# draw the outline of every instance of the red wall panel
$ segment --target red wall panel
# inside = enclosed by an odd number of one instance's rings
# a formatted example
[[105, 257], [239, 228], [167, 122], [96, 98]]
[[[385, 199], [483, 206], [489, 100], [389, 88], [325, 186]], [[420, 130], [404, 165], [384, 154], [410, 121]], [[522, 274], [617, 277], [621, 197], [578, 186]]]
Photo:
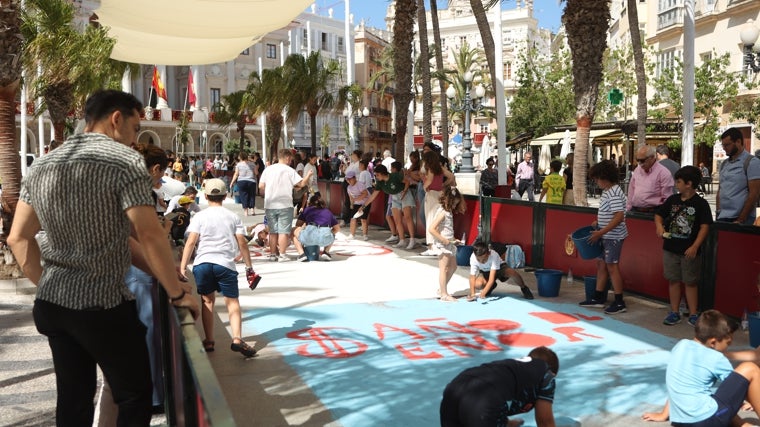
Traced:
[[546, 213], [545, 239], [544, 246], [544, 268], [560, 270], [567, 273], [568, 269], [572, 269], [574, 277], [591, 276], [596, 276], [596, 260], [583, 260], [576, 251], [571, 257], [566, 254], [565, 247], [566, 237], [579, 228], [590, 225], [597, 217], [593, 212], [585, 213], [547, 208]]
[[720, 230], [718, 234], [716, 269], [715, 298], [715, 308], [724, 313], [737, 317], [741, 316], [745, 308], [749, 311], [756, 311], [760, 308], [758, 304], [758, 277], [760, 273], [760, 235], [752, 234], [742, 234], [734, 232]]
[[629, 234], [624, 243], [621, 256], [620, 267], [625, 289], [668, 300], [668, 282], [663, 275], [663, 266], [662, 259], [663, 255], [662, 242], [655, 234], [655, 226], [653, 220], [626, 218], [626, 223]]

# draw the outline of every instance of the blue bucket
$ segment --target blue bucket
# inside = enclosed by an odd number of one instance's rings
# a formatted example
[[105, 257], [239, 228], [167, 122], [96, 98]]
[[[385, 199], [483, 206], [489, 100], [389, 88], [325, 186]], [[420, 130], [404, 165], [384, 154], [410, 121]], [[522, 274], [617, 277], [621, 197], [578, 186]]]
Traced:
[[311, 245], [309, 246], [305, 246], [304, 248], [304, 252], [306, 256], [309, 261], [317, 261], [319, 260], [320, 252], [320, 246], [316, 245]]
[[[595, 293], [596, 289], [596, 276], [584, 276], [584, 280], [585, 292], [586, 300], [590, 300], [594, 298]], [[605, 291], [609, 291], [611, 287], [611, 283], [609, 279]]]
[[749, 334], [749, 342], [751, 347], [756, 348], [760, 345], [760, 313], [749, 313], [747, 317], [748, 322]]
[[549, 269], [539, 269], [534, 272], [536, 277], [539, 296], [546, 297], [557, 297], [559, 294], [560, 285], [563, 277], [563, 272], [559, 270]]
[[457, 246], [456, 255], [456, 262], [458, 266], [465, 266], [470, 267], [470, 258], [473, 252], [473, 247], [470, 245], [463, 245]]
[[592, 226], [586, 226], [574, 231], [571, 236], [575, 246], [578, 250], [578, 252], [583, 259], [594, 259], [599, 257], [603, 251], [601, 244], [601, 239], [594, 244], [588, 242], [591, 232], [595, 230]]
[[237, 184], [236, 184], [234, 185], [233, 186], [233, 193], [234, 201], [236, 204], [240, 204], [242, 203], [240, 197]]

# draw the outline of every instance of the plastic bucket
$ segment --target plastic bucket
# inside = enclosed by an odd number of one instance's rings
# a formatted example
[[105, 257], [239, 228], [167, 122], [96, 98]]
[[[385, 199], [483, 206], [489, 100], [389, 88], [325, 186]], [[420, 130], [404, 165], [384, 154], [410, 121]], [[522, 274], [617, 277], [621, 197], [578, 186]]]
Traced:
[[563, 272], [559, 270], [547, 269], [539, 269], [534, 272], [537, 282], [538, 294], [543, 297], [557, 297], [559, 294], [560, 285], [563, 277]]
[[751, 347], [755, 348], [760, 346], [760, 313], [749, 313], [747, 317], [748, 321], [749, 333], [749, 342]]
[[304, 248], [304, 252], [306, 256], [309, 261], [317, 261], [319, 260], [320, 252], [320, 246], [314, 245], [310, 245], [312, 246], [305, 246]]
[[[586, 300], [593, 299], [595, 294], [596, 288], [596, 276], [584, 276], [584, 283]], [[611, 282], [608, 280], [606, 291], [608, 291], [611, 287]], [[606, 300], [606, 294], [605, 297]]]
[[457, 247], [456, 256], [456, 262], [458, 266], [470, 266], [470, 258], [473, 252], [473, 247], [470, 245], [462, 245]]
[[590, 244], [587, 240], [594, 228], [590, 226], [586, 226], [577, 230], [572, 233], [571, 237], [582, 259], [594, 259], [600, 256], [603, 250], [601, 245], [601, 241], [598, 241], [594, 244]]

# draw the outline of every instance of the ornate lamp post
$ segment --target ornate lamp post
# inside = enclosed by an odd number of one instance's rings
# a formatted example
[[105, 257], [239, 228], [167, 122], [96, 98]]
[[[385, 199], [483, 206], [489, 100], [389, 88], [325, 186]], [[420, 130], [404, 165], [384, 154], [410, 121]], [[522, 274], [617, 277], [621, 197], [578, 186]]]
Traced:
[[760, 35], [760, 31], [751, 18], [740, 30], [740, 38], [743, 45], [744, 53], [744, 69], [751, 70], [756, 73], [760, 72], [760, 44], [756, 43]]
[[456, 95], [456, 91], [452, 85], [445, 91], [451, 106], [450, 108], [455, 111], [464, 111], [465, 115], [463, 134], [463, 142], [462, 165], [459, 172], [470, 173], [474, 173], [473, 160], [471, 132], [470, 129], [471, 113], [481, 111], [483, 107], [482, 99], [485, 94], [485, 90], [482, 85], [478, 85], [475, 90], [476, 99], [471, 99], [470, 95], [470, 91], [473, 75], [469, 70], [462, 75], [465, 83], [465, 98], [461, 104], [455, 103], [454, 98]]
[[363, 109], [357, 109], [356, 114], [352, 115], [350, 111], [346, 108], [343, 112], [344, 117], [347, 119], [352, 118], [355, 134], [356, 135], [351, 135], [354, 144], [354, 148], [358, 147], [358, 143], [360, 142], [360, 128], [368, 121], [370, 112], [368, 108], [364, 107]]

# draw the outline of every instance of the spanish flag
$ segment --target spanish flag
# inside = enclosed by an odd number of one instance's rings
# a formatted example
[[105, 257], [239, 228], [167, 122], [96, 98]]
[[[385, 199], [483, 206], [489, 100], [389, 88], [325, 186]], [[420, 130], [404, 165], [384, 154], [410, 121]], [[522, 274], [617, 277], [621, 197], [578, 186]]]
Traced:
[[152, 82], [152, 86], [156, 93], [159, 98], [167, 99], [166, 91], [164, 86], [161, 80], [156, 66], [154, 66], [154, 70]]

